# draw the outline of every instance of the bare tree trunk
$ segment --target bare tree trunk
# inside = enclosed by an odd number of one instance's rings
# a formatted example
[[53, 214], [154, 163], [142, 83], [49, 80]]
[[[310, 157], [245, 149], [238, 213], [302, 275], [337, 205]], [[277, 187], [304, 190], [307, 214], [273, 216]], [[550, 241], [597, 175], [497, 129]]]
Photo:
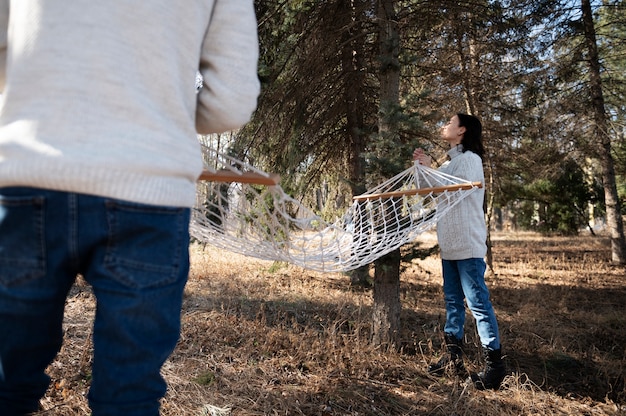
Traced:
[[[398, 28], [398, 23], [395, 8], [396, 0], [378, 0], [379, 43], [380, 47], [380, 59], [381, 65], [379, 70], [380, 86], [380, 104], [383, 109], [387, 106], [397, 106], [399, 102], [399, 83], [400, 79], [399, 46], [400, 42]], [[381, 117], [379, 121], [379, 129], [381, 134], [395, 134], [395, 127], [385, 118]]]
[[[457, 53], [459, 57], [459, 64], [462, 76], [466, 111], [470, 114], [478, 116], [478, 111], [476, 101], [475, 87], [472, 77], [473, 71], [478, 68], [476, 53], [476, 46], [470, 38], [468, 53], [465, 53], [465, 43], [463, 40], [466, 27], [470, 26], [467, 22], [467, 15], [462, 18], [455, 13], [452, 24], [455, 28]], [[463, 27], [459, 26], [459, 22], [463, 22]]]
[[373, 332], [372, 343], [377, 346], [391, 349], [397, 346], [401, 307], [400, 298], [399, 272], [401, 257], [399, 250], [394, 250], [376, 261], [373, 297]]
[[362, 154], [365, 148], [366, 141], [362, 109], [364, 105], [363, 89], [365, 84], [363, 61], [363, 45], [364, 39], [359, 32], [363, 17], [357, 14], [351, 0], [342, 0], [340, 4], [343, 10], [339, 15], [347, 17], [346, 26], [352, 29], [344, 31], [342, 42], [343, 46], [342, 55], [342, 78], [344, 82], [343, 92], [346, 111], [346, 133], [350, 149], [348, 156], [348, 163], [349, 179], [354, 196], [361, 193], [366, 189], [362, 189], [365, 177], [364, 162]]
[[[465, 43], [464, 40], [467, 28], [474, 27], [471, 23], [473, 16], [469, 15], [461, 16], [455, 13], [452, 18], [451, 23], [456, 29], [456, 43], [464, 88], [465, 106], [468, 113], [482, 118], [484, 124], [484, 112], [478, 97], [483, 89], [480, 83], [481, 76], [480, 53], [478, 43], [475, 38], [475, 34], [470, 30], [468, 39]], [[491, 222], [493, 210], [493, 186], [494, 180], [490, 155], [487, 148], [483, 157], [485, 169], [485, 195], [490, 197], [484, 200], [483, 209], [486, 216], [487, 228], [487, 234], [486, 243], [487, 247], [486, 262], [488, 269], [493, 276], [494, 272], [493, 263], [493, 254], [491, 236]], [[458, 24], [462, 21], [462, 27]]]
[[[366, 190], [364, 186], [365, 180], [364, 160], [362, 155], [366, 144], [366, 136], [362, 112], [364, 101], [363, 93], [365, 80], [364, 76], [363, 55], [363, 47], [364, 37], [361, 32], [364, 16], [355, 9], [353, 0], [341, 0], [339, 4], [341, 8], [339, 15], [346, 19], [345, 26], [350, 29], [343, 32], [342, 69], [343, 74], [342, 78], [345, 82], [343, 91], [346, 111], [346, 127], [347, 143], [349, 143], [348, 162], [348, 181], [352, 189], [352, 196], [359, 195]], [[352, 286], [369, 287], [369, 266], [363, 266], [349, 273]]]
[[[381, 110], [378, 125], [380, 134], [391, 139], [396, 134], [396, 128], [391, 120], [385, 118], [385, 109], [397, 106], [399, 102], [399, 81], [400, 77], [399, 50], [399, 35], [395, 7], [396, 0], [378, 0], [377, 15], [379, 26], [380, 59], [381, 65], [379, 72], [380, 82], [380, 102]], [[397, 249], [375, 261], [374, 296], [373, 331], [372, 341], [374, 345], [391, 347], [397, 344], [397, 331], [399, 324], [401, 307], [399, 298], [400, 276], [400, 250]]]
[[624, 229], [617, 190], [613, 158], [611, 152], [611, 142], [607, 117], [605, 109], [595, 29], [590, 0], [581, 0], [582, 15], [587, 49], [589, 56], [589, 73], [593, 115], [595, 124], [595, 142], [600, 144], [599, 155], [602, 173], [608, 227], [610, 231], [612, 262], [619, 264], [626, 264], [626, 240], [624, 234]]

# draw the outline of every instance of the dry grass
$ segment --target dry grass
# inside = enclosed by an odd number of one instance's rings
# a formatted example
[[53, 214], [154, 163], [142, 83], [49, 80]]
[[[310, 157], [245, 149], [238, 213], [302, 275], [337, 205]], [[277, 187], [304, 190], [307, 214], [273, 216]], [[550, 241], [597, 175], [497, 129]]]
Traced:
[[[499, 320], [510, 373], [501, 391], [480, 392], [456, 379], [430, 377], [423, 369], [439, 353], [444, 319], [438, 257], [413, 262], [402, 275], [402, 327], [400, 351], [381, 351], [369, 346], [371, 292], [351, 289], [348, 278], [339, 274], [322, 274], [233, 255], [208, 247], [192, 246], [192, 271], [186, 293], [180, 343], [162, 371], [170, 387], [162, 409], [162, 415], [457, 415], [626, 415], [624, 378], [626, 363], [626, 269], [609, 265], [608, 239], [600, 237], [544, 238], [534, 234], [496, 234], [494, 238], [495, 273], [488, 279]], [[68, 301], [65, 345], [57, 360], [48, 369], [54, 381], [42, 403], [44, 410], [39, 415], [89, 415], [86, 402], [91, 354], [90, 327], [94, 305], [88, 286], [77, 285]], [[477, 341], [473, 320], [469, 318], [466, 339], [470, 367], [479, 367]], [[432, 235], [424, 235], [424, 246], [433, 244]]]

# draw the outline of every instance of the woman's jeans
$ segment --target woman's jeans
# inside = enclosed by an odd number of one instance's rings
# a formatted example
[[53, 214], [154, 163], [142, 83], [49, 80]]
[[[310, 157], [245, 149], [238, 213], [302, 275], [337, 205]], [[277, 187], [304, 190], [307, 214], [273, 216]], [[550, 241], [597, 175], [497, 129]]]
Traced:
[[486, 265], [482, 258], [471, 258], [463, 260], [442, 260], [444, 297], [446, 306], [446, 320], [444, 332], [452, 335], [459, 339], [463, 339], [465, 318], [465, 300], [476, 321], [477, 330], [482, 345], [489, 350], [500, 349], [500, 340], [498, 326], [494, 310], [491, 303], [488, 289], [485, 283], [484, 276]]
[[189, 270], [189, 208], [151, 206], [86, 195], [29, 188], [0, 188], [0, 414], [4, 416], [22, 415], [37, 410], [39, 401], [48, 387], [49, 377], [43, 372], [59, 352], [63, 339], [63, 316], [66, 297], [78, 273], [92, 286], [97, 303], [93, 331], [94, 352], [91, 383], [88, 399], [94, 416], [130, 416], [159, 415], [159, 399], [165, 395], [166, 385], [160, 374], [161, 366], [173, 350], [179, 338], [182, 297]]

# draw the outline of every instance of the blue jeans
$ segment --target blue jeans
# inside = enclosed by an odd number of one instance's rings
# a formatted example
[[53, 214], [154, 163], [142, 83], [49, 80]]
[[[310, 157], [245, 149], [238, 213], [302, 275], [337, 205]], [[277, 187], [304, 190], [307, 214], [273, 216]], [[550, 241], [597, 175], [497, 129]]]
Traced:
[[160, 374], [161, 366], [173, 350], [179, 338], [182, 297], [189, 270], [189, 208], [149, 206], [93, 196], [29, 188], [0, 188], [0, 413], [4, 416], [22, 415], [37, 410], [39, 400], [45, 393], [50, 380], [44, 371], [59, 351], [63, 340], [62, 322], [66, 297], [78, 273], [91, 285], [97, 303], [93, 331], [94, 352], [91, 383], [88, 399], [94, 416], [139, 416], [159, 414], [159, 403], [166, 391], [166, 384]]
[[500, 348], [499, 330], [494, 310], [491, 303], [488, 289], [485, 283], [484, 276], [486, 265], [482, 258], [471, 258], [463, 260], [442, 260], [443, 274], [443, 286], [446, 309], [446, 320], [444, 331], [459, 339], [463, 339], [465, 319], [465, 300], [476, 321], [477, 330], [482, 346], [489, 350], [495, 350]]

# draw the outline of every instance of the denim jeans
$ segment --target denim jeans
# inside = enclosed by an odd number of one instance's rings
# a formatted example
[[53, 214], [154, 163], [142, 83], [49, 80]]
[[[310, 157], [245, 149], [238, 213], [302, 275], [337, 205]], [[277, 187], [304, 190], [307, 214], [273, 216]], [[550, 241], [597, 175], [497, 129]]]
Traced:
[[149, 206], [93, 196], [29, 188], [2, 188], [0, 192], [0, 414], [4, 416], [22, 415], [35, 410], [50, 381], [44, 371], [60, 350], [63, 339], [62, 323], [66, 297], [78, 273], [91, 285], [97, 303], [93, 331], [94, 352], [91, 383], [88, 398], [93, 416], [131, 416], [158, 415], [160, 398], [165, 394], [166, 384], [160, 374], [161, 366], [173, 350], [179, 338], [182, 297], [189, 270], [189, 208]]
[[485, 283], [484, 276], [486, 265], [482, 258], [471, 258], [462, 260], [442, 260], [443, 274], [443, 286], [446, 309], [446, 320], [444, 331], [459, 339], [463, 339], [465, 319], [465, 300], [476, 321], [477, 330], [482, 346], [489, 350], [495, 350], [500, 348], [499, 330], [494, 310], [491, 303], [488, 289]]

